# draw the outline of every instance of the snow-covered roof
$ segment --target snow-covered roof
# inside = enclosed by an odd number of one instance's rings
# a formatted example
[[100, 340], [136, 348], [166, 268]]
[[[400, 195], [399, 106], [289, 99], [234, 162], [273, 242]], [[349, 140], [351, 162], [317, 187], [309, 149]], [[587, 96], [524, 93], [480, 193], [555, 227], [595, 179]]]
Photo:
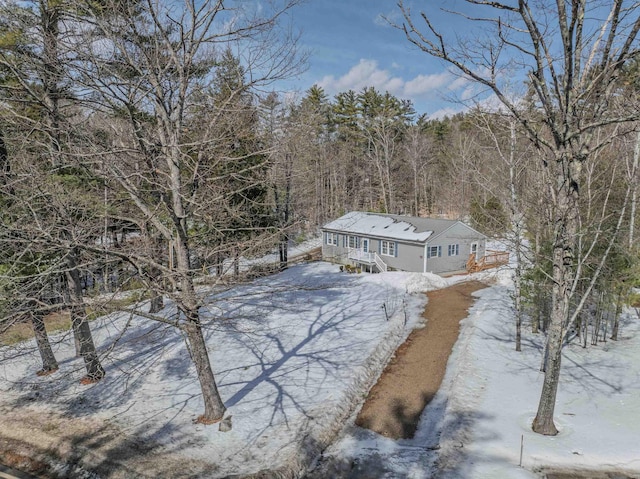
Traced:
[[353, 211], [325, 225], [324, 229], [369, 236], [374, 236], [390, 238], [401, 240], [425, 242], [430, 236], [436, 236], [457, 222], [456, 220], [425, 218]]

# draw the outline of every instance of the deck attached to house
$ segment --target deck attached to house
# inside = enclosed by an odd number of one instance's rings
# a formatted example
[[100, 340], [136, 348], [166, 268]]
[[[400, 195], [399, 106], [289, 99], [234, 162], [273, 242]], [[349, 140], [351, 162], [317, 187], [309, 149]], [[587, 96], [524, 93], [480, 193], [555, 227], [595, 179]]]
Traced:
[[376, 252], [366, 252], [361, 249], [353, 248], [348, 249], [348, 258], [353, 261], [357, 264], [364, 265], [371, 267], [374, 266], [381, 272], [387, 272], [387, 266], [384, 262], [379, 256]]
[[485, 256], [477, 260], [475, 254], [470, 255], [466, 265], [466, 269], [468, 273], [472, 273], [481, 271], [492, 268], [498, 267], [509, 263], [509, 252], [491, 250], [487, 250]]

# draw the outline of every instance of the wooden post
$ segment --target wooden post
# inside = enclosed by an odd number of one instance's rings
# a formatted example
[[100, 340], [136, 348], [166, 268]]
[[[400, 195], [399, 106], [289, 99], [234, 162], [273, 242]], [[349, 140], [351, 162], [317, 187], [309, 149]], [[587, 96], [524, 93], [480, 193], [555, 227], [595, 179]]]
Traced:
[[523, 451], [523, 447], [524, 437], [525, 436], [521, 435], [520, 456], [519, 467], [522, 467]]

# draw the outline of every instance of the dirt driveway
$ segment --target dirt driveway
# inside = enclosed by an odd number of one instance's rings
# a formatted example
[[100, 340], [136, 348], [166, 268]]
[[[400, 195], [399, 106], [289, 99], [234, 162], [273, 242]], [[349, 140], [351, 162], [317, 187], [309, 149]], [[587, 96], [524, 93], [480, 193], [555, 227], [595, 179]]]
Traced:
[[444, 376], [449, 355], [458, 337], [460, 320], [466, 318], [468, 309], [475, 300], [472, 293], [487, 286], [477, 281], [468, 281], [443, 289], [427, 293], [428, 303], [423, 314], [427, 321], [424, 328], [414, 330], [403, 345], [397, 350], [395, 356], [388, 365], [375, 386], [371, 390], [365, 403], [356, 420], [357, 425], [374, 431], [384, 436], [396, 439], [413, 437], [422, 411], [433, 398], [437, 392]]

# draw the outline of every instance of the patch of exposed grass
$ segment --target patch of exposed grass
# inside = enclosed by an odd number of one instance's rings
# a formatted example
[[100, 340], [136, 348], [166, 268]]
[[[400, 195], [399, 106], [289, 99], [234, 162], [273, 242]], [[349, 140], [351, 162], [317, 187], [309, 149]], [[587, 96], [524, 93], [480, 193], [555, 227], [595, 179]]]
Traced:
[[86, 308], [88, 321], [92, 321], [99, 317], [110, 313], [114, 311], [122, 310], [143, 300], [148, 298], [147, 294], [140, 292], [134, 292], [126, 297], [120, 298], [112, 298], [103, 303], [92, 304]]
[[[136, 292], [124, 298], [110, 299], [102, 305], [98, 304], [86, 307], [86, 316], [88, 321], [92, 321], [101, 316], [111, 312], [124, 309], [138, 302], [147, 297], [146, 293]], [[34, 338], [34, 334], [32, 324], [28, 321], [14, 324], [8, 328], [5, 332], [0, 334], [0, 345], [7, 346], [16, 344]], [[46, 330], [49, 334], [61, 331], [65, 331], [71, 329], [71, 323], [70, 316], [68, 311], [57, 312], [51, 313], [44, 318]]]
[[[4, 333], [0, 334], [0, 345], [13, 345], [33, 338], [34, 334], [32, 324], [28, 321], [14, 324], [7, 329]], [[48, 332], [51, 333], [71, 329], [71, 324], [70, 317], [68, 312], [54, 312], [44, 317], [45, 326]]]

